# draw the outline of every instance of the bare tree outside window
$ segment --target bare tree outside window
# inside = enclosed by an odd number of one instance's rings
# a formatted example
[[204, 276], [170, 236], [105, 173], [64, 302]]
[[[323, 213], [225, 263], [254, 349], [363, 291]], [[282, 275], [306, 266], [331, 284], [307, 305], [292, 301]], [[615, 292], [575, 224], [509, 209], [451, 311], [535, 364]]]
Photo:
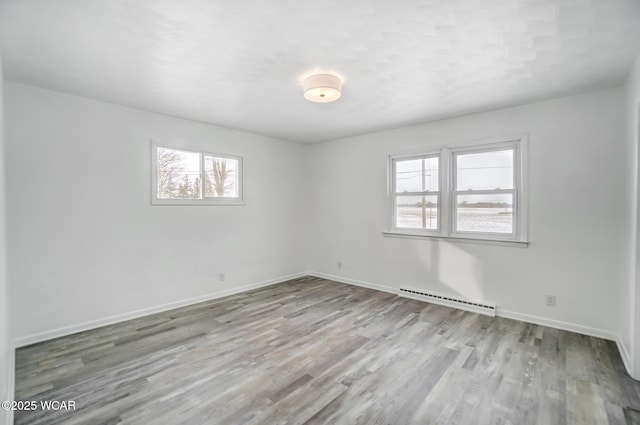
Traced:
[[229, 196], [233, 197], [237, 196], [237, 181], [236, 177], [237, 173], [237, 160], [226, 158], [221, 158], [205, 156], [205, 196], [210, 197], [222, 197]]
[[196, 152], [184, 151], [158, 147], [157, 152], [157, 195], [159, 199], [201, 199], [200, 178], [200, 154]]
[[158, 198], [169, 199], [177, 197], [178, 189], [175, 179], [177, 176], [181, 175], [184, 169], [182, 162], [182, 156], [180, 152], [172, 149], [158, 148], [157, 151], [157, 190]]

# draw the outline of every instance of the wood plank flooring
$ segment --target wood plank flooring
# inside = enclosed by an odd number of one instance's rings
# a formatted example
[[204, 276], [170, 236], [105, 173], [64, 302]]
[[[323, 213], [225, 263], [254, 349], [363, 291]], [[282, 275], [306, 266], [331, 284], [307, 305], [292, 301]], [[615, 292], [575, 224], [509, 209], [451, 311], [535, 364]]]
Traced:
[[75, 411], [16, 411], [15, 424], [191, 424], [450, 424], [473, 425], [637, 424], [640, 410], [640, 384], [627, 375], [614, 342], [501, 318], [492, 318], [403, 298], [372, 290], [309, 277], [24, 347], [16, 352], [16, 400], [75, 400]]

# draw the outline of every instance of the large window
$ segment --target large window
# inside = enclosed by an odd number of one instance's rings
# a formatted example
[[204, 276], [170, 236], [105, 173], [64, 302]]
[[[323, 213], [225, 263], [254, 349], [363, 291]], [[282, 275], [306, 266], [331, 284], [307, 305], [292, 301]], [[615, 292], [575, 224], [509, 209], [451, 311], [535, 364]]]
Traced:
[[240, 204], [242, 200], [242, 158], [237, 156], [215, 154], [165, 147], [152, 144], [152, 203], [176, 205], [183, 204], [198, 204], [223, 205]]
[[524, 135], [487, 143], [476, 143], [461, 147], [447, 147], [437, 151], [416, 155], [390, 157], [390, 199], [391, 233], [440, 237], [526, 242], [527, 237], [526, 226], [525, 162], [526, 140]]

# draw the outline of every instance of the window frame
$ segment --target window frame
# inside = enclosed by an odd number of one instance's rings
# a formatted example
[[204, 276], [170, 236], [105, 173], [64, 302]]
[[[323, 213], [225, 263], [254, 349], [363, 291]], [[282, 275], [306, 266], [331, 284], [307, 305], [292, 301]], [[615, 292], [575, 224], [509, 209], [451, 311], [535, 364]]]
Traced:
[[[388, 155], [388, 231], [382, 232], [386, 235], [391, 236], [445, 239], [483, 243], [513, 244], [519, 246], [528, 244], [528, 206], [527, 165], [528, 135], [524, 134], [474, 140], [463, 144], [444, 145], [438, 149], [416, 153], [393, 155]], [[497, 151], [507, 149], [513, 149], [514, 172], [513, 189], [504, 190], [505, 193], [513, 193], [513, 232], [509, 234], [504, 233], [462, 231], [456, 230], [457, 197], [466, 194], [483, 194], [502, 193], [503, 191], [490, 190], [462, 191], [456, 190], [456, 171], [457, 155]], [[426, 158], [439, 154], [440, 186], [440, 202], [438, 214], [439, 231], [396, 227], [396, 199], [398, 194], [395, 190], [395, 163], [399, 160]]]
[[[207, 205], [236, 206], [245, 205], [243, 195], [243, 157], [239, 155], [229, 154], [219, 154], [172, 145], [158, 143], [151, 141], [151, 205]], [[157, 154], [158, 148], [175, 150], [198, 154], [200, 163], [200, 191], [203, 197], [199, 199], [165, 199], [157, 197]], [[238, 161], [237, 177], [238, 197], [205, 197], [205, 157], [209, 157], [231, 159]]]
[[[391, 227], [393, 230], [414, 232], [418, 234], [431, 235], [436, 235], [440, 233], [442, 229], [442, 221], [440, 212], [437, 217], [436, 229], [396, 227], [395, 222], [395, 217], [397, 217], [397, 200], [398, 196], [436, 196], [437, 200], [438, 210], [441, 211], [444, 203], [443, 201], [442, 180], [445, 175], [442, 168], [442, 160], [440, 151], [433, 151], [427, 153], [419, 154], [399, 155], [390, 157], [390, 161], [391, 172], [390, 176], [391, 194]], [[430, 158], [438, 158], [438, 191], [401, 192], [397, 192], [396, 187], [396, 163], [399, 161], [416, 160], [420, 159], [424, 160]]]

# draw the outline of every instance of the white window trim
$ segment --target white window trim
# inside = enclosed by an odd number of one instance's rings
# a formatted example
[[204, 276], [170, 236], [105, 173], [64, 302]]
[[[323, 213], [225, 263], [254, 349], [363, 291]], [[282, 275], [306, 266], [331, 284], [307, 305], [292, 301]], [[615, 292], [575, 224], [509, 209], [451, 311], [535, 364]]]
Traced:
[[[188, 206], [201, 205], [240, 206], [245, 205], [243, 198], [243, 157], [239, 155], [213, 153], [176, 146], [162, 144], [152, 141], [151, 144], [151, 205], [183, 205]], [[200, 154], [200, 165], [201, 173], [204, 173], [204, 161], [205, 156], [211, 156], [219, 158], [224, 158], [233, 159], [238, 161], [237, 181], [238, 189], [238, 197], [210, 197], [199, 199], [161, 199], [157, 198], [157, 148], [172, 149]], [[200, 178], [201, 184], [201, 191], [204, 193], [205, 178]]]
[[[441, 164], [442, 162], [441, 151], [433, 151], [426, 153], [418, 154], [402, 155], [390, 157], [389, 165], [391, 170], [389, 174], [389, 184], [391, 188], [390, 196], [391, 202], [391, 214], [389, 214], [389, 228], [402, 232], [406, 230], [410, 232], [414, 232], [425, 235], [437, 235], [441, 233], [443, 222], [442, 224], [441, 214], [438, 214], [436, 229], [416, 229], [398, 228], [394, 227], [394, 218], [396, 214], [396, 199], [398, 195], [403, 196], [422, 196], [426, 193], [432, 193], [426, 196], [437, 196], [438, 200], [438, 208], [441, 208], [444, 194], [442, 190], [442, 185], [443, 173]], [[395, 168], [396, 160], [425, 159], [423, 158], [438, 157], [439, 170], [438, 181], [440, 182], [438, 192], [432, 192], [426, 191], [424, 192], [403, 192], [399, 194], [396, 192], [395, 181]]]
[[[433, 239], [443, 239], [464, 242], [512, 246], [528, 246], [528, 168], [527, 164], [528, 134], [517, 134], [507, 136], [479, 139], [462, 144], [442, 146], [439, 150], [388, 156], [388, 209], [388, 230], [383, 232], [383, 236]], [[454, 230], [455, 209], [453, 204], [455, 196], [454, 185], [454, 154], [464, 152], [477, 152], [498, 150], [506, 147], [514, 147], [514, 206], [513, 210], [515, 225], [513, 234], [466, 232]], [[436, 155], [440, 155], [440, 181], [439, 230], [433, 230], [398, 228], [394, 226], [395, 220], [395, 162], [400, 159], [421, 158]], [[473, 191], [477, 194], [481, 191]]]

